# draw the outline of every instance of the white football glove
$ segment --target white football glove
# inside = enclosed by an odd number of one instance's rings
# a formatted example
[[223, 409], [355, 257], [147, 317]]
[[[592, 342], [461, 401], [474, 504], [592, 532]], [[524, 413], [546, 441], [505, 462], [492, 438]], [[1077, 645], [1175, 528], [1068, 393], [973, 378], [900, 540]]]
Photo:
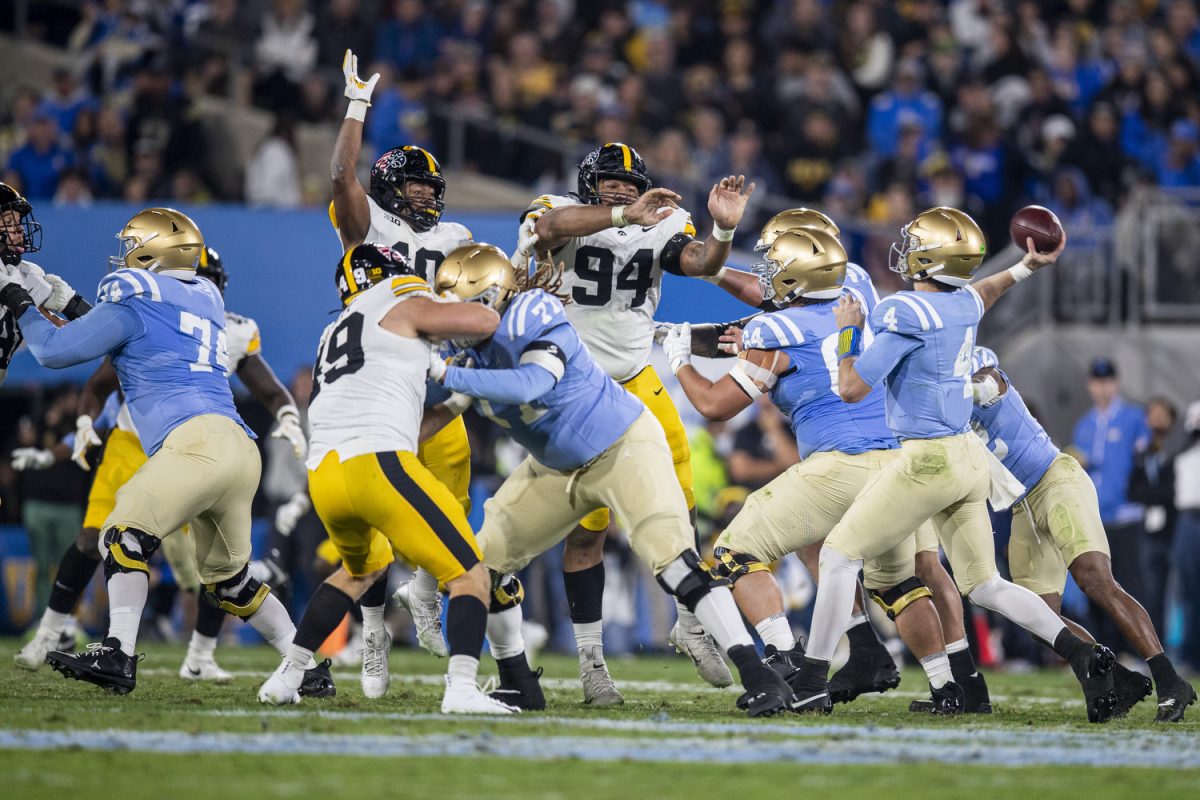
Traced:
[[293, 532], [299, 521], [311, 508], [311, 502], [306, 492], [299, 491], [277, 509], [274, 520], [276, 529], [284, 536], [288, 536]]
[[39, 448], [27, 447], [15, 449], [11, 454], [11, 461], [13, 469], [19, 471], [48, 469], [56, 462], [52, 451]]
[[536, 219], [527, 219], [518, 229], [518, 242], [510, 261], [515, 270], [527, 271], [535, 247], [540, 237], [535, 233]]
[[442, 357], [439, 351], [435, 349], [431, 349], [430, 353], [429, 370], [429, 379], [440, 384], [446, 373], [447, 369], [446, 361]]
[[365, 82], [358, 76], [358, 58], [347, 48], [344, 57], [342, 66], [346, 84], [344, 95], [352, 101], [360, 101], [369, 106], [372, 93], [376, 84], [381, 77], [378, 72]]
[[55, 313], [62, 312], [67, 304], [77, 293], [66, 281], [57, 275], [49, 274], [43, 276], [53, 291], [50, 296], [43, 305], [45, 309]]
[[101, 445], [101, 440], [94, 428], [93, 419], [87, 414], [77, 417], [72, 461], [86, 471], [90, 471], [91, 468], [87, 460], [87, 454], [90, 448]]
[[454, 392], [441, 404], [454, 416], [461, 416], [471, 406], [475, 398], [462, 392]]
[[22, 262], [15, 267], [19, 280], [31, 297], [35, 305], [39, 307], [44, 307], [53, 295], [53, 287], [40, 267], [26, 262]]
[[289, 404], [280, 408], [276, 416], [278, 425], [271, 435], [272, 438], [285, 439], [290, 443], [297, 458], [302, 460], [307, 456], [308, 444], [303, 431], [298, 410], [294, 405]]
[[672, 374], [676, 374], [683, 366], [691, 363], [691, 327], [689, 323], [683, 323], [679, 325], [673, 325], [663, 341], [662, 346], [670, 361]]

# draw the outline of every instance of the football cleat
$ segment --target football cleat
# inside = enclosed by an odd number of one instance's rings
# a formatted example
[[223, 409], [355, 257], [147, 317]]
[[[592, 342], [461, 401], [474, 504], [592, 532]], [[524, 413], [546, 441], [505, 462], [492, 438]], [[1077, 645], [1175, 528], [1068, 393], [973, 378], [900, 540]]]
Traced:
[[848, 703], [865, 693], [882, 693], [898, 687], [901, 679], [900, 674], [892, 657], [880, 642], [872, 647], [852, 648], [849, 659], [838, 672], [834, 674], [828, 685], [829, 696], [833, 703]]
[[600, 706], [621, 705], [624, 700], [607, 669], [600, 646], [592, 646], [579, 651], [581, 680], [583, 688], [585, 705]]
[[[964, 697], [962, 713], [975, 714], [991, 714], [993, 710], [991, 704], [987, 685], [982, 673], [976, 672], [969, 676], [954, 680], [963, 689]], [[909, 712], [924, 713], [938, 713], [933, 700], [915, 700], [910, 703]]]
[[1187, 707], [1197, 702], [1197, 694], [1193, 687], [1181, 678], [1176, 678], [1175, 682], [1165, 687], [1159, 686], [1156, 722], [1177, 722], [1182, 721]]
[[[803, 663], [804, 654], [803, 643], [798, 643], [794, 649], [786, 651], [779, 650], [772, 645], [765, 645], [763, 663], [782, 677], [785, 681], [800, 668]], [[750, 697], [748, 692], [744, 692], [736, 702], [736, 707], [744, 711], [748, 706]]]
[[438, 657], [448, 657], [448, 652], [443, 634], [441, 621], [442, 609], [442, 598], [440, 593], [435, 592], [433, 602], [419, 602], [412, 595], [412, 580], [400, 585], [393, 594], [393, 599], [408, 611], [412, 617], [416, 628], [418, 643], [429, 652]]
[[[501, 665], [499, 687], [489, 693], [492, 698], [512, 707], [525, 711], [541, 711], [546, 709], [546, 700], [539, 680], [543, 672], [541, 666], [535, 670], [530, 670], [526, 661], [522, 658], [518, 669], [506, 668], [506, 665]], [[522, 673], [519, 669], [522, 664], [525, 668]]]
[[446, 689], [440, 706], [443, 714], [478, 714], [505, 715], [521, 713], [519, 708], [509, 705], [482, 691], [473, 681], [456, 681], [447, 675], [446, 680]]
[[675, 623], [668, 637], [668, 641], [679, 652], [691, 658], [701, 678], [714, 687], [723, 688], [733, 685], [733, 676], [722, 657], [713, 637], [698, 626], [687, 626], [681, 619]]
[[53, 651], [66, 652], [74, 647], [74, 636], [64, 633], [45, 632], [39, 628], [35, 636], [20, 649], [14, 656], [14, 662], [17, 667], [31, 671], [36, 671], [46, 660], [46, 656]]
[[387, 692], [390, 680], [388, 658], [392, 642], [390, 635], [385, 629], [365, 635], [362, 653], [361, 686], [364, 695], [370, 699], [382, 698]]
[[1089, 722], [1098, 723], [1106, 722], [1112, 719], [1117, 707], [1118, 699], [1113, 680], [1113, 671], [1116, 659], [1112, 651], [1102, 645], [1095, 644], [1085, 649], [1071, 661], [1071, 667], [1083, 689]]
[[[910, 712], [919, 713], [928, 713], [936, 715], [957, 715], [965, 712], [966, 693], [963, 687], [952, 681], [935, 690], [931, 685], [931, 699], [927, 701], [912, 701], [909, 708]], [[990, 713], [990, 704], [989, 711], [979, 713]]]
[[769, 717], [792, 708], [795, 702], [791, 687], [775, 670], [763, 663], [759, 668], [747, 671], [741, 675], [745, 692], [739, 700], [739, 707], [744, 709], [749, 717]]
[[110, 637], [99, 643], [88, 644], [85, 651], [75, 654], [59, 651], [52, 651], [46, 655], [46, 662], [55, 670], [63, 674], [67, 678], [90, 682], [113, 694], [124, 695], [133, 691], [136, 684], [136, 665], [144, 656], [128, 656], [121, 651], [119, 640]]
[[260, 688], [258, 694], [258, 699], [261, 703], [273, 705], [281, 705], [298, 704], [301, 700], [301, 688], [308, 671], [301, 671], [294, 666], [289, 658], [285, 657], [277, 668]]
[[327, 658], [315, 666], [304, 671], [301, 683], [298, 688], [298, 692], [301, 697], [323, 698], [336, 696], [336, 688], [330, 670], [331, 660]]
[[210, 681], [218, 683], [225, 683], [233, 679], [233, 675], [219, 666], [212, 653], [200, 654], [194, 654], [189, 651], [179, 670], [179, 677], [184, 680], [197, 681]]
[[794, 694], [791, 709], [797, 713], [814, 713], [829, 714], [833, 707], [828, 684], [823, 675], [819, 674], [819, 669], [827, 669], [827, 665], [820, 667], [807, 660], [787, 681]]
[[1114, 686], [1117, 696], [1117, 701], [1113, 711], [1113, 718], [1118, 718], [1126, 716], [1132, 708], [1153, 692], [1153, 684], [1150, 678], [1133, 671], [1125, 667], [1118, 661], [1115, 666], [1113, 674]]

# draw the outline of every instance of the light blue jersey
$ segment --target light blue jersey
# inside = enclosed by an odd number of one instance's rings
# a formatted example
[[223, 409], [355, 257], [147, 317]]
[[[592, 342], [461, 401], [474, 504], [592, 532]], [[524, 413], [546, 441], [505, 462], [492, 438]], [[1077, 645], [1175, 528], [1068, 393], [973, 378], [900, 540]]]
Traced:
[[975, 405], [972, 412], [972, 424], [986, 435], [987, 446], [1028, 491], [1039, 482], [1060, 452], [1034, 417], [1030, 414], [1019, 393], [999, 367], [995, 353], [987, 348], [975, 347], [972, 362], [972, 374], [989, 366], [1000, 372], [1007, 384], [1007, 390], [996, 402], [986, 408]]
[[[771, 391], [771, 400], [789, 417], [801, 459], [814, 452], [835, 451], [851, 454], [896, 447], [897, 443], [886, 422], [884, 390], [874, 388], [863, 401], [853, 404], [843, 402], [838, 394], [838, 365], [836, 350], [839, 329], [833, 313], [837, 301], [792, 307], [754, 317], [745, 327], [742, 344], [746, 349], [781, 350], [789, 357], [791, 365], [780, 377]], [[865, 272], [855, 266], [859, 275], [852, 276], [848, 268], [844, 291], [857, 299], [868, 314], [880, 300]]]
[[[583, 466], [610, 448], [646, 408], [643, 403], [608, 377], [594, 361], [565, 315], [561, 301], [546, 292], [535, 290], [519, 294], [510, 304], [492, 338], [469, 351], [476, 361], [475, 369], [449, 369], [444, 381], [446, 387], [477, 397], [476, 409], [502, 427], [539, 462], [554, 469], [571, 470]], [[496, 392], [504, 393], [500, 382], [523, 368], [537, 374], [536, 396], [519, 403], [497, 401]]]
[[882, 299], [870, 314], [868, 324], [875, 337], [855, 363], [855, 370], [868, 385], [877, 386], [881, 380], [886, 384], [887, 421], [894, 434], [901, 439], [926, 439], [955, 435], [968, 431], [973, 405], [971, 362], [978, 324], [984, 312], [983, 301], [973, 288], [968, 287], [951, 292], [903, 291]]
[[220, 414], [237, 422], [253, 437], [237, 412], [230, 387], [223, 300], [215, 284], [203, 278], [177, 279], [138, 269], [123, 269], [109, 273], [99, 284], [98, 303], [118, 305], [133, 311], [140, 326], [110, 352], [127, 405], [146, 453], [153, 456], [172, 429], [191, 418], [207, 414]]

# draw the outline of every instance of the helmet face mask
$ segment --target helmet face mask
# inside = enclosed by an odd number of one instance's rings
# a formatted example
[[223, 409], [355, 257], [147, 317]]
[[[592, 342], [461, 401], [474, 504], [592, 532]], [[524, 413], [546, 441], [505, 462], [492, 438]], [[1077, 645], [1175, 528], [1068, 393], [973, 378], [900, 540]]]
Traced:
[[[605, 144], [589, 153], [579, 165], [577, 180], [577, 194], [585, 203], [608, 206], [628, 204], [652, 187], [644, 160], [631, 146], [617, 142]], [[601, 192], [602, 183], [607, 180], [620, 181], [632, 185], [636, 195], [616, 192]]]
[[892, 245], [889, 269], [898, 273], [907, 281], [932, 280], [958, 289], [968, 285], [986, 254], [986, 244], [982, 231], [972, 218], [964, 212], [949, 207], [936, 207], [923, 212], [902, 228], [900, 240]]
[[[415, 230], [423, 232], [431, 229], [439, 223], [445, 206], [444, 199], [446, 183], [437, 160], [427, 151], [412, 144], [386, 151], [371, 168], [369, 195], [380, 207], [405, 221]], [[413, 186], [428, 186], [431, 194], [413, 192]]]
[[841, 294], [846, 272], [847, 254], [839, 241], [829, 234], [819, 230], [801, 228], [780, 235], [769, 248], [763, 261], [751, 268], [757, 276], [764, 299], [782, 308], [799, 299], [823, 301], [835, 299]]
[[0, 262], [12, 266], [19, 264], [25, 254], [40, 251], [42, 226], [34, 219], [32, 207], [27, 200], [7, 184], [0, 183]]
[[334, 278], [343, 306], [347, 306], [359, 294], [387, 278], [416, 274], [405, 257], [398, 252], [385, 245], [370, 243], [362, 243], [346, 252], [339, 260], [335, 272]]
[[199, 266], [205, 246], [201, 231], [188, 216], [176, 210], [167, 208], [150, 208], [137, 213], [116, 236], [119, 242], [118, 254], [110, 258], [110, 269], [136, 268], [155, 272], [176, 271], [195, 271]]

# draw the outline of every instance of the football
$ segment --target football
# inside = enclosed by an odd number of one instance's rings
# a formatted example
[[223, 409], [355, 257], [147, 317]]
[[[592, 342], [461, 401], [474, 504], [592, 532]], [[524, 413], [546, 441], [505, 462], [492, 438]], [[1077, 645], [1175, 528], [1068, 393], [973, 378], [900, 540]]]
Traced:
[[1019, 210], [1013, 217], [1010, 223], [1010, 234], [1015, 244], [1023, 251], [1027, 250], [1027, 239], [1032, 238], [1036, 250], [1040, 253], [1051, 253], [1058, 247], [1064, 235], [1064, 230], [1056, 215], [1047, 208], [1037, 205], [1030, 205]]

